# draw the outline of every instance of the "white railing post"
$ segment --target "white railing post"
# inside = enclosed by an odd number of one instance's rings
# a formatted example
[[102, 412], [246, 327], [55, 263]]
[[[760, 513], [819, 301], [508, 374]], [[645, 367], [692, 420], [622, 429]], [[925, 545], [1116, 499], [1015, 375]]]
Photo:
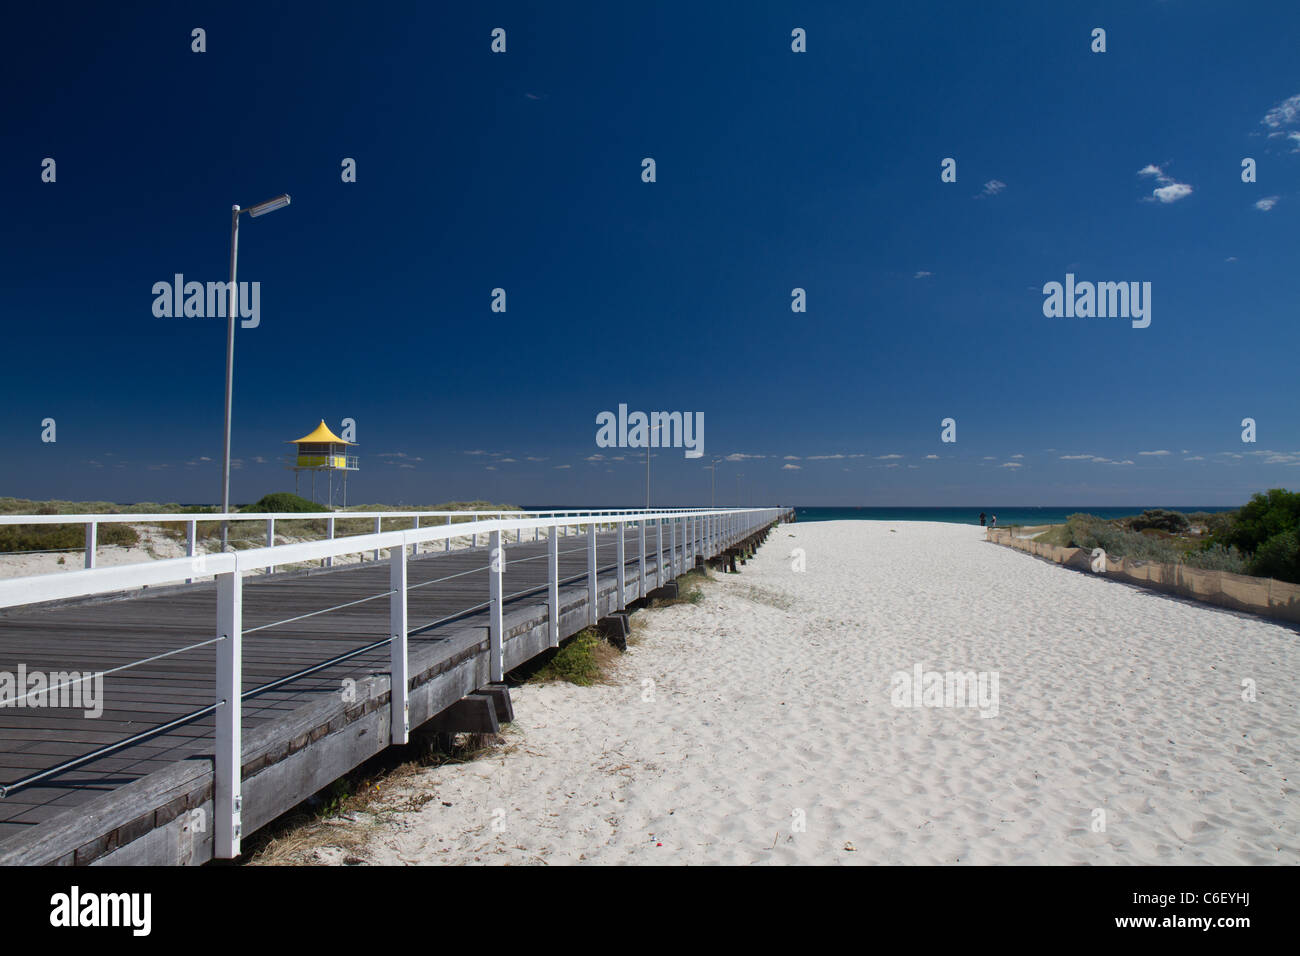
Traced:
[[617, 537], [616, 548], [616, 560], [617, 564], [616, 579], [617, 597], [614, 610], [621, 610], [626, 606], [625, 599], [625, 589], [626, 585], [625, 574], [625, 566], [626, 560], [624, 535], [625, 537], [625, 524], [616, 521], [615, 525]]
[[391, 742], [395, 744], [406, 744], [409, 740], [408, 677], [408, 644], [407, 569], [406, 552], [403, 546], [389, 548], [390, 559], [390, 720]]
[[597, 572], [597, 524], [589, 519], [587, 526], [587, 562], [588, 622], [590, 626], [595, 626], [599, 618]]
[[644, 598], [647, 593], [646, 539], [645, 519], [638, 519], [639, 545], [639, 567], [638, 598]]
[[[445, 550], [446, 552], [450, 552], [452, 547], [452, 540], [450, 536], [446, 539]], [[453, 522], [451, 514], [447, 515], [446, 525], [450, 528]]]
[[[376, 517], [374, 520], [374, 525], [373, 532], [378, 535], [382, 530], [382, 517]], [[373, 560], [377, 562], [380, 560], [380, 553], [381, 549], [377, 548], [373, 550]]]
[[[328, 538], [331, 540], [335, 539], [335, 518], [332, 514], [328, 519]], [[323, 567], [333, 567], [333, 555], [323, 558]]]
[[670, 540], [669, 551], [669, 571], [672, 578], [676, 578], [679, 568], [676, 551], [676, 533], [677, 523], [676, 519], [669, 519]]
[[214, 857], [221, 859], [234, 859], [240, 852], [242, 799], [241, 786], [242, 754], [242, 581], [238, 569], [216, 575], [217, 587], [216, 701], [215, 724]]
[[[197, 534], [196, 529], [197, 521], [192, 519], [187, 522], [186, 552], [186, 556], [192, 559], [195, 555], [197, 538]], [[192, 583], [193, 578], [187, 578], [185, 583]]]
[[[472, 547], [477, 548], [477, 543], [478, 533], [475, 528], [472, 535]], [[478, 521], [478, 517], [476, 513], [473, 518], [472, 524], [477, 525]]]
[[[419, 543], [417, 542], [411, 545], [411, 557], [416, 557], [418, 554]], [[416, 515], [414, 518], [413, 530], [419, 530], [420, 526], [420, 515]], [[377, 526], [377, 531], [379, 530]]]
[[490, 656], [490, 681], [494, 683], [504, 680], [502, 576], [505, 558], [502, 546], [502, 535], [500, 529], [489, 533], [489, 581], [490, 599], [489, 622]]
[[95, 563], [97, 544], [97, 522], [86, 522], [85, 529], [85, 552], [84, 567], [87, 569], [94, 569]]
[[[266, 519], [266, 547], [270, 548], [274, 547], [275, 533], [275, 520], [274, 517]], [[268, 576], [274, 572], [274, 566], [268, 565], [265, 572]]]
[[658, 587], [662, 587], [665, 582], [663, 563], [663, 520], [660, 518], [656, 518], [657, 539], [656, 562], [656, 581]]
[[558, 530], [556, 526], [551, 526], [548, 531], [548, 622], [551, 647], [558, 647], [559, 641], [559, 608], [558, 585]]

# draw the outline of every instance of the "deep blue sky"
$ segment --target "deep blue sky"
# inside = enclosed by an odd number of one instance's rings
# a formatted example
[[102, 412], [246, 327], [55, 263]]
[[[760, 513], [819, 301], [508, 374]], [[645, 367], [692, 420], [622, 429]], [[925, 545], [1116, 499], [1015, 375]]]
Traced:
[[[634, 504], [644, 499], [644, 452], [597, 449], [595, 414], [618, 406], [705, 413], [705, 461], [665, 449], [654, 458], [654, 503], [707, 503], [714, 456], [719, 501], [757, 501], [805, 504], [1233, 504], [1264, 487], [1300, 485], [1300, 244], [1300, 4], [1131, 0], [1109, 3], [850, 4], [281, 4], [37, 5], [5, 14], [3, 143], [5, 364], [0, 495], [206, 502], [219, 499], [225, 328], [222, 318], [154, 318], [154, 282], [226, 278], [230, 209], [289, 191], [292, 207], [241, 225], [240, 279], [262, 282], [261, 327], [237, 332], [233, 499], [293, 487], [278, 458], [319, 420], [356, 419], [362, 470], [352, 478], [349, 500], [418, 503], [476, 497], [524, 503]], [[1083, 280], [1152, 282], [1152, 323], [1043, 317], [1043, 285], [1069, 272]], [[1193, 190], [1173, 203], [1153, 200], [1161, 183]], [[940, 419], [956, 418], [958, 443], [940, 444]], [[1244, 416], [1258, 420], [1258, 444], [1240, 442]], [[808, 313], [791, 314], [792, 288], [807, 289]], [[507, 53], [489, 52], [492, 28], [507, 29]], [[1244, 156], [1258, 160], [1258, 183], [1240, 182]], [[958, 182], [940, 182], [942, 158], [958, 160]], [[489, 311], [492, 288], [507, 289], [508, 312]], [[1107, 29], [1107, 53], [1090, 52], [1092, 28]], [[191, 28], [207, 30], [207, 53], [191, 53]], [[790, 51], [792, 28], [807, 30], [808, 53]], [[358, 160], [358, 182], [341, 182], [342, 158]], [[658, 182], [641, 182], [642, 158], [656, 158]], [[39, 441], [44, 417], [57, 420], [57, 443]], [[43, 158], [57, 160], [57, 183], [40, 182]]]

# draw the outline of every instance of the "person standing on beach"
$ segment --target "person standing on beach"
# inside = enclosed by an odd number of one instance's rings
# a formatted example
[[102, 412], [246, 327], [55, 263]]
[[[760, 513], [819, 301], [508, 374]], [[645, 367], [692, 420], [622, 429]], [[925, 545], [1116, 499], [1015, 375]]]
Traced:
[[982, 511], [979, 516], [979, 520], [980, 526], [985, 526], [986, 522], [986, 514]]
[[996, 514], [991, 515], [990, 527], [996, 528], [997, 522], [997, 518]]

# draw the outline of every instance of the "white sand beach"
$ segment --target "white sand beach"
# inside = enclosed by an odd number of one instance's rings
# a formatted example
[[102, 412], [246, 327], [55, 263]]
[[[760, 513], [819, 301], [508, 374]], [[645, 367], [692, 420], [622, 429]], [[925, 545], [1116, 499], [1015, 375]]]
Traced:
[[[845, 521], [781, 526], [738, 576], [716, 574], [703, 602], [638, 613], [641, 639], [616, 665], [613, 683], [600, 686], [530, 685], [516, 690], [508, 750], [478, 761], [420, 771], [385, 789], [373, 812], [336, 825], [362, 838], [347, 854], [373, 864], [485, 863], [1294, 864], [1300, 861], [1300, 812], [1296, 797], [1300, 726], [1300, 633], [1272, 622], [1185, 602], [1061, 567], [985, 542], [980, 528], [932, 523]], [[927, 671], [998, 672], [996, 717], [968, 707], [897, 707], [891, 701], [891, 678], [918, 665]], [[326, 848], [314, 851], [319, 862], [340, 862], [345, 854]], [[792, 571], [794, 548], [805, 550], [806, 572]], [[1243, 701], [1243, 681], [1254, 681], [1257, 699]]]

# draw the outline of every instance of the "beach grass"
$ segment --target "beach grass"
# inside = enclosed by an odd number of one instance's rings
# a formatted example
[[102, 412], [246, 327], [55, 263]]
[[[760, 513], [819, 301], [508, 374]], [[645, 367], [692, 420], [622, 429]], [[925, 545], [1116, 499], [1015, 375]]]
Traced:
[[620, 652], [607, 642], [597, 629], [589, 627], [579, 632], [563, 642], [527, 679], [528, 683], [566, 682], [581, 686], [589, 686], [605, 681], [607, 668], [618, 656]]

